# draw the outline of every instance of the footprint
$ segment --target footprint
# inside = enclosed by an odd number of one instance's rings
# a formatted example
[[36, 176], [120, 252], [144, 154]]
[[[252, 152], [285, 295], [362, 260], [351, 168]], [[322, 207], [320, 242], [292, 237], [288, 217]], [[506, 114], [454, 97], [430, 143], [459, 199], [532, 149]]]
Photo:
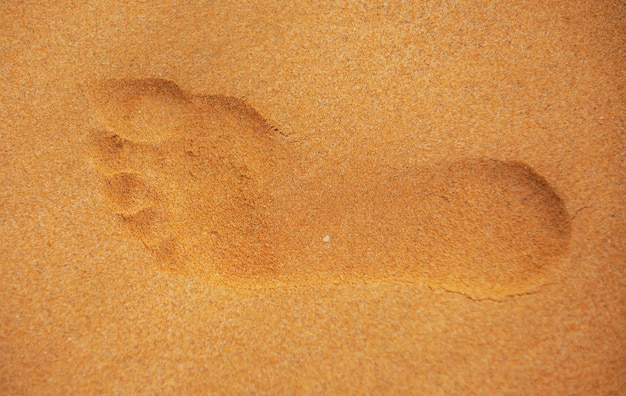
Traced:
[[564, 204], [546, 180], [525, 164], [476, 158], [399, 171], [381, 167], [377, 163], [363, 164], [341, 174], [330, 172], [305, 180], [298, 173], [306, 156], [294, 151], [253, 108], [238, 99], [222, 96], [202, 96], [185, 93], [174, 82], [158, 79], [110, 80], [92, 89], [91, 102], [95, 110], [92, 138], [88, 153], [91, 163], [102, 175], [102, 191], [112, 211], [118, 215], [121, 224], [153, 253], [159, 267], [172, 273], [246, 285], [293, 282], [373, 281], [382, 279], [414, 281], [464, 294], [475, 299], [494, 298], [529, 292], [546, 282], [567, 250], [570, 234], [570, 219]]

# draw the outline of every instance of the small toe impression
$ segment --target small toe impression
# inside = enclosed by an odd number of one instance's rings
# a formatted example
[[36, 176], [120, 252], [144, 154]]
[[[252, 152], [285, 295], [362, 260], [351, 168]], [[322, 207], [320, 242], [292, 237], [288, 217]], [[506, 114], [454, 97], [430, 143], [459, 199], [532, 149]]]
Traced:
[[133, 213], [138, 211], [142, 208], [154, 202], [154, 195], [149, 189], [146, 183], [139, 174], [128, 172], [121, 172], [107, 177], [105, 177], [104, 193], [113, 209], [120, 213]]
[[105, 170], [119, 170], [125, 168], [130, 161], [133, 150], [133, 143], [125, 140], [118, 135], [99, 130], [96, 130], [91, 133], [91, 143], [89, 147], [91, 153], [91, 157], [96, 167]]
[[163, 241], [171, 238], [170, 226], [168, 216], [162, 210], [155, 208], [146, 208], [131, 214], [120, 214], [120, 218], [134, 236], [140, 240], [148, 247], [153, 248], [161, 245]]

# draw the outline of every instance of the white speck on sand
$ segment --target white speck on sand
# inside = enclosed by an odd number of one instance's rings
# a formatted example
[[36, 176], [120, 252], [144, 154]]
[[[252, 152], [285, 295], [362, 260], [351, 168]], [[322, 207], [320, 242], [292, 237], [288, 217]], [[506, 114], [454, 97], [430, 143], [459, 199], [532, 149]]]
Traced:
[[328, 235], [326, 235], [323, 239], [324, 242], [329, 242], [330, 240], [330, 236]]

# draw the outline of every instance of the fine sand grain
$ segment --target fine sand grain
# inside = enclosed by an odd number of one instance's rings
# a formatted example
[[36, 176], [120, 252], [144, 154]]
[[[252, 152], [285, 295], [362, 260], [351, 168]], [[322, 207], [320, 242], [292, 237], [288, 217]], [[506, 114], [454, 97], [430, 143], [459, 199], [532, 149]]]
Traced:
[[621, 2], [378, 2], [233, 2], [133, 4], [110, 2], [38, 5], [7, 2], [0, 6], [0, 253], [0, 394], [622, 394], [626, 388], [626, 225], [625, 119], [626, 10]]

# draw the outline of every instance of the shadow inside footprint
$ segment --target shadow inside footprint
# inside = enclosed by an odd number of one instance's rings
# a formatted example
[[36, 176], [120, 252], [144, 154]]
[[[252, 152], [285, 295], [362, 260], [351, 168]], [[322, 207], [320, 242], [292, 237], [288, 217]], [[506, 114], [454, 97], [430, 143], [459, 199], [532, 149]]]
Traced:
[[570, 236], [570, 220], [564, 204], [546, 180], [523, 163], [481, 159], [471, 159], [391, 172], [374, 163], [360, 165], [343, 175], [326, 174], [304, 180], [295, 170], [305, 167], [306, 156], [295, 151], [252, 107], [233, 97], [191, 95], [170, 81], [158, 79], [111, 80], [97, 86], [90, 95], [95, 114], [90, 153], [91, 163], [102, 173], [104, 196], [112, 210], [119, 214], [121, 223], [153, 253], [161, 269], [216, 281], [223, 280], [241, 285], [275, 281], [314, 281], [397, 279], [420, 281], [432, 286], [466, 294], [472, 298], [497, 298], [527, 292], [542, 284], [566, 251]]

